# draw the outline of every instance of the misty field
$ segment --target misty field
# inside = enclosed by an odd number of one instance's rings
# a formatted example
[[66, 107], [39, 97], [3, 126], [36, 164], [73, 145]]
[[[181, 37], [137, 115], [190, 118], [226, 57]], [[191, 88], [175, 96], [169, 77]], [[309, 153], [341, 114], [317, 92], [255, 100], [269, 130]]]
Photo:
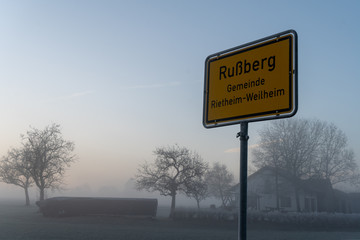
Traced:
[[[20, 239], [32, 239], [36, 240], [47, 239], [75, 239], [79, 240], [98, 239], [161, 239], [188, 239], [199, 240], [204, 239], [209, 240], [222, 239], [237, 239], [237, 225], [233, 222], [207, 222], [185, 221], [175, 221], [167, 219], [168, 208], [159, 206], [158, 215], [155, 219], [134, 217], [104, 216], [95, 216], [52, 218], [45, 218], [38, 211], [37, 206], [25, 207], [22, 202], [12, 201], [0, 201], [0, 240], [11, 239], [11, 240]], [[346, 231], [326, 230], [313, 230], [281, 229], [276, 230], [269, 227], [251, 226], [248, 231], [248, 240], [269, 240], [290, 240], [311, 239], [318, 240], [322, 239], [333, 240], [360, 239], [360, 232], [355, 229]]]

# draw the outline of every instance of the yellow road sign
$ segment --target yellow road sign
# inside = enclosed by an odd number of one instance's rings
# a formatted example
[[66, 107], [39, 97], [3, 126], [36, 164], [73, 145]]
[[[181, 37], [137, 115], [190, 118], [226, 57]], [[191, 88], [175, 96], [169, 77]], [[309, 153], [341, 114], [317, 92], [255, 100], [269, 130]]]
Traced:
[[291, 30], [261, 39], [244, 45], [211, 55], [206, 59], [205, 66], [205, 79], [204, 100], [203, 123], [205, 127], [215, 127], [234, 124], [246, 121], [258, 121], [279, 118], [290, 117], [296, 114], [297, 108], [297, 37], [296, 31]]

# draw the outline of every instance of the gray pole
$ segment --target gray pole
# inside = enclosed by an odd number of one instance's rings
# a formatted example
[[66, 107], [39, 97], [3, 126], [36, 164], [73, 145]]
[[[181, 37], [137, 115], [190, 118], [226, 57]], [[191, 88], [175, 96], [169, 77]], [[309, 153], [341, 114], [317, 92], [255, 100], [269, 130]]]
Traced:
[[246, 240], [247, 236], [246, 232], [247, 230], [247, 179], [248, 157], [248, 138], [249, 140], [248, 131], [248, 122], [242, 122], [241, 125], [241, 131], [237, 135], [237, 137], [240, 137], [240, 181], [239, 185], [240, 189], [239, 193], [240, 193], [239, 199], [238, 224], [238, 240]]

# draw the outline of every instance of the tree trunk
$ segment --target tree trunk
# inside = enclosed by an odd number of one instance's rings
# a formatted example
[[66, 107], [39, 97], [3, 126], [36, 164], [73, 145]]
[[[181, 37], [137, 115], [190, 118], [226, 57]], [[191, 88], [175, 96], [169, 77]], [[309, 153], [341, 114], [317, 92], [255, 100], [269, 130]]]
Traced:
[[280, 208], [280, 207], [279, 200], [280, 202], [279, 191], [279, 184], [278, 175], [278, 171], [276, 167], [275, 174], [275, 183], [276, 199], [276, 208], [279, 212]]
[[226, 205], [226, 202], [224, 201], [226, 201], [224, 196], [222, 190], [220, 190], [220, 195], [222, 203], [222, 204], [223, 209]]
[[40, 190], [40, 201], [45, 200], [44, 197], [45, 199], [45, 189], [43, 188], [38, 189]]
[[174, 209], [175, 211], [176, 198], [176, 194], [177, 193], [171, 195], [172, 200], [171, 201], [170, 218], [173, 217]]
[[295, 196], [296, 204], [297, 212], [301, 212], [300, 203], [299, 194], [299, 190], [297, 186], [295, 188]]
[[197, 208], [200, 209], [200, 200], [198, 199], [196, 199], [197, 203]]
[[25, 190], [25, 194], [26, 204], [24, 205], [29, 206], [30, 206], [30, 202], [28, 190], [28, 187], [25, 187], [24, 190]]

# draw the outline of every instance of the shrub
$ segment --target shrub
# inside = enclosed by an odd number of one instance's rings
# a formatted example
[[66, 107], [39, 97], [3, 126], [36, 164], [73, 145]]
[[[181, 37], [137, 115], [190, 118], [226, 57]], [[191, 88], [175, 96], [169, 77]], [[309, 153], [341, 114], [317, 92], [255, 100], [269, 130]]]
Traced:
[[173, 217], [174, 220], [198, 220], [225, 221], [237, 221], [237, 216], [238, 214], [236, 210], [229, 210], [209, 208], [205, 209], [182, 208], [177, 208], [174, 212]]
[[[280, 224], [284, 226], [290, 225], [294, 226], [313, 227], [324, 227], [331, 228], [335, 227], [337, 228], [341, 227], [360, 228], [360, 214], [329, 213], [303, 213], [289, 212], [285, 213], [281, 212], [265, 212], [249, 210], [247, 216], [247, 220], [249, 224]], [[201, 209], [183, 208], [179, 208], [174, 210], [173, 220], [195, 220], [218, 221], [225, 221], [236, 222], [238, 217], [238, 209], [229, 210], [221, 209]]]

